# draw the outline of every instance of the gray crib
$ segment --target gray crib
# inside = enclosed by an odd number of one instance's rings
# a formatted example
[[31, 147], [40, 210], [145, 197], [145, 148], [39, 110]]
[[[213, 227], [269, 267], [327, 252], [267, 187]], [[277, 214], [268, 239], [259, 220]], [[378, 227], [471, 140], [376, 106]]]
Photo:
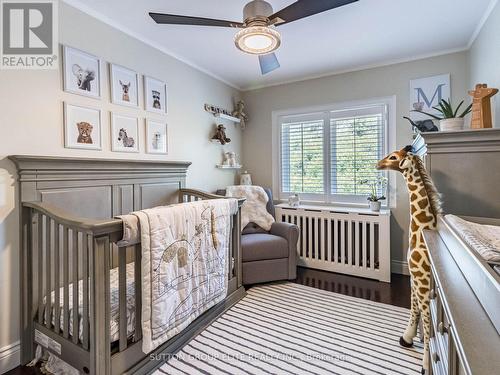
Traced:
[[[159, 347], [152, 353], [144, 354], [141, 349], [141, 245], [119, 249], [115, 243], [122, 238], [122, 221], [112, 217], [134, 211], [161, 205], [222, 197], [184, 187], [189, 162], [141, 161], [51, 157], [11, 156], [18, 169], [21, 222], [20, 284], [21, 288], [21, 361], [24, 365], [34, 358], [36, 344], [42, 346], [83, 373], [100, 374], [147, 373], [161, 364], [161, 360], [174, 353], [222, 313], [245, 295], [241, 279], [240, 211], [233, 217], [231, 242], [227, 274], [229, 287], [226, 299], [201, 316], [182, 332]], [[111, 336], [111, 310], [116, 308], [119, 316], [127, 316], [127, 265], [134, 268], [134, 301], [135, 327], [131, 335], [127, 330], [127, 319], [118, 319], [116, 339]], [[117, 275], [116, 287], [110, 285], [110, 269]], [[118, 297], [117, 305], [112, 305], [111, 289]]]

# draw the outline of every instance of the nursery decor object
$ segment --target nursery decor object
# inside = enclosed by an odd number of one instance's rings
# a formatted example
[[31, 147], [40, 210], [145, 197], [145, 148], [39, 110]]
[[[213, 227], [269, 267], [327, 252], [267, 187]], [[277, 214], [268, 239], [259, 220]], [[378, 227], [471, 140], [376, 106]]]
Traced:
[[459, 111], [464, 102], [464, 100], [461, 101], [458, 106], [454, 110], [450, 103], [450, 100], [447, 101], [444, 99], [439, 102], [438, 106], [433, 107], [439, 114], [439, 115], [419, 110], [414, 110], [411, 112], [417, 112], [428, 116], [439, 121], [441, 131], [463, 130], [464, 126], [464, 117], [471, 112], [472, 104], [471, 104], [459, 115]]
[[412, 347], [413, 339], [417, 333], [417, 327], [421, 318], [423, 323], [424, 347], [423, 369], [428, 375], [429, 367], [429, 344], [431, 323], [430, 318], [430, 264], [427, 247], [423, 237], [423, 230], [436, 230], [437, 215], [442, 213], [440, 196], [420, 157], [411, 152], [413, 146], [407, 146], [403, 149], [394, 152], [378, 162], [377, 169], [382, 170], [391, 170], [401, 172], [405, 178], [410, 198], [410, 216], [408, 265], [411, 278], [411, 309], [409, 323], [400, 340], [400, 345], [404, 347]]
[[292, 193], [288, 198], [288, 205], [291, 207], [298, 207], [300, 204], [300, 199], [298, 194], [296, 193]]
[[222, 145], [224, 145], [231, 142], [231, 139], [227, 137], [225, 131], [227, 130], [226, 129], [222, 124], [218, 124], [217, 127], [215, 135], [212, 138], [212, 140], [215, 140], [219, 141]]
[[469, 95], [473, 98], [472, 108], [471, 129], [491, 128], [493, 127], [492, 123], [491, 104], [490, 100], [499, 90], [495, 88], [488, 88], [486, 84], [477, 84], [474, 90], [469, 91]]
[[204, 107], [205, 111], [212, 114], [215, 117], [228, 120], [233, 122], [236, 123], [240, 123], [240, 119], [232, 115], [231, 112], [221, 107], [216, 106], [208, 104], [205, 104]]
[[146, 121], [146, 152], [152, 154], [168, 154], [168, 146], [167, 123], [148, 119]]
[[429, 119], [425, 120], [414, 121], [408, 117], [404, 116], [403, 118], [409, 121], [413, 128], [418, 130], [418, 131], [423, 133], [425, 132], [429, 132], [438, 131], [439, 129], [434, 123], [433, 121]]
[[144, 78], [144, 95], [145, 107], [146, 111], [164, 114], [167, 112], [167, 88], [166, 83], [156, 79], [146, 76]]
[[101, 150], [102, 147], [101, 142], [102, 135], [101, 128], [101, 111], [98, 109], [90, 108], [64, 103], [64, 130], [65, 148], [71, 148]]
[[247, 171], [245, 170], [244, 172], [240, 174], [240, 185], [252, 185], [252, 183], [251, 174]]
[[244, 100], [241, 100], [237, 102], [235, 111], [233, 109], [232, 115], [240, 120], [240, 126], [243, 131], [246, 127], [246, 122], [248, 121], [248, 117], [246, 113], [244, 111], [245, 105], [243, 101]]
[[223, 165], [224, 165], [232, 167], [238, 166], [238, 164], [236, 158], [236, 153], [234, 152], [227, 152], [224, 154], [224, 158]]
[[381, 206], [382, 201], [386, 199], [384, 193], [386, 189], [388, 180], [385, 176], [380, 176], [374, 180], [369, 180], [367, 179], [360, 181], [360, 184], [369, 186], [370, 191], [367, 199], [369, 202], [370, 209], [374, 212], [380, 212]]
[[72, 93], [91, 97], [99, 99], [101, 95], [100, 69], [101, 63], [99, 58], [90, 54], [68, 46], [63, 46], [63, 71], [64, 91]]
[[111, 139], [112, 151], [119, 152], [139, 152], [139, 142], [138, 119], [133, 117], [111, 113]]
[[423, 120], [427, 117], [418, 111], [424, 111], [438, 116], [439, 112], [435, 108], [443, 99], [451, 97], [450, 74], [444, 74], [440, 75], [410, 80], [410, 110], [418, 112], [412, 112], [411, 118], [415, 121]]
[[138, 107], [138, 74], [132, 70], [116, 64], [110, 64], [110, 77], [111, 99], [111, 103], [133, 107]]

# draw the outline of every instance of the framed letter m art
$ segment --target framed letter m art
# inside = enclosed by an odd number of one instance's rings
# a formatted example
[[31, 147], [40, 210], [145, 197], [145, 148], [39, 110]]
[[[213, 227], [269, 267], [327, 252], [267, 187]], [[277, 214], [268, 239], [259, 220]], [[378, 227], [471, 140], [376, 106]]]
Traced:
[[[418, 110], [434, 114], [439, 114], [433, 107], [438, 105], [441, 100], [443, 99], [447, 100], [451, 98], [450, 78], [450, 74], [445, 74], [424, 78], [414, 79], [410, 81], [410, 110]], [[421, 120], [429, 118], [426, 115], [415, 112], [411, 112], [411, 118], [414, 120]]]

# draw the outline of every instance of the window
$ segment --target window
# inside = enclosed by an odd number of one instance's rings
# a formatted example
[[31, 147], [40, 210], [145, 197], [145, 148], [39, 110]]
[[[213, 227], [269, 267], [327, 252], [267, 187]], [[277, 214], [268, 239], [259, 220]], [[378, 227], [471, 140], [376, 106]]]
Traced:
[[[319, 111], [302, 114], [283, 114], [277, 117], [279, 130], [279, 196], [283, 199], [292, 193], [299, 193], [303, 200], [342, 203], [364, 203], [371, 188], [362, 181], [373, 181], [384, 173], [375, 169], [376, 162], [387, 154], [388, 132], [388, 114], [390, 100], [378, 100], [350, 105], [338, 105]], [[386, 194], [380, 190], [378, 194]]]

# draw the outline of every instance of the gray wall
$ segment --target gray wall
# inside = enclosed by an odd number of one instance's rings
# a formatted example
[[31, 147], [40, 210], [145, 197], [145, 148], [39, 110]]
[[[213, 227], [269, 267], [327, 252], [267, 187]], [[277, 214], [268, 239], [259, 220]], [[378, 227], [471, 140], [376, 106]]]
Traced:
[[[166, 81], [168, 86], [168, 116], [149, 114], [141, 110], [109, 104], [108, 67], [103, 65], [102, 84], [103, 99], [99, 100], [62, 92], [61, 71], [0, 71], [0, 126], [1, 130], [0, 155], [0, 373], [5, 362], [2, 358], [4, 354], [15, 353], [5, 358], [15, 358], [16, 346], [4, 353], [2, 349], [18, 341], [18, 292], [18, 219], [17, 196], [14, 167], [5, 157], [10, 154], [25, 154], [114, 158], [186, 160], [193, 162], [188, 172], [187, 186], [210, 190], [234, 183], [234, 172], [216, 169], [214, 165], [222, 160], [222, 146], [208, 142], [215, 119], [202, 109], [205, 102], [226, 107], [232, 109], [233, 97], [238, 98], [240, 93], [230, 87], [131, 37], [65, 4], [60, 1], [60, 42], [83, 50], [101, 57], [103, 61], [121, 64], [137, 71]], [[103, 112], [103, 151], [75, 150], [65, 149], [63, 139], [63, 101], [101, 108]], [[131, 154], [110, 152], [110, 110], [140, 117], [141, 154]], [[144, 151], [145, 116], [157, 119], [164, 119], [168, 122], [169, 156], [148, 155]], [[226, 124], [232, 142], [226, 149], [241, 154], [241, 132], [236, 125]], [[140, 103], [142, 103], [142, 76], [139, 87]]]
[[[402, 116], [409, 114], [409, 79], [445, 73], [451, 73], [452, 98], [454, 102], [467, 98], [467, 91], [469, 84], [467, 51], [432, 58], [321, 78], [250, 91], [243, 93], [249, 113], [250, 121], [244, 132], [243, 145], [243, 163], [252, 175], [254, 183], [266, 186], [272, 186], [272, 111], [349, 101], [396, 95], [397, 107], [396, 143], [399, 148], [412, 142], [412, 131]], [[397, 192], [396, 207], [392, 210], [391, 231], [391, 255], [397, 270], [401, 270], [402, 261], [405, 259], [407, 247], [407, 228], [409, 224], [408, 196], [401, 176], [397, 176]]]
[[[470, 67], [470, 86], [473, 87], [478, 83], [487, 83], [489, 87], [500, 88], [500, 2], [498, 2], [472, 45], [469, 53]], [[494, 122], [494, 127], [500, 127], [500, 92], [492, 98], [492, 107]]]

